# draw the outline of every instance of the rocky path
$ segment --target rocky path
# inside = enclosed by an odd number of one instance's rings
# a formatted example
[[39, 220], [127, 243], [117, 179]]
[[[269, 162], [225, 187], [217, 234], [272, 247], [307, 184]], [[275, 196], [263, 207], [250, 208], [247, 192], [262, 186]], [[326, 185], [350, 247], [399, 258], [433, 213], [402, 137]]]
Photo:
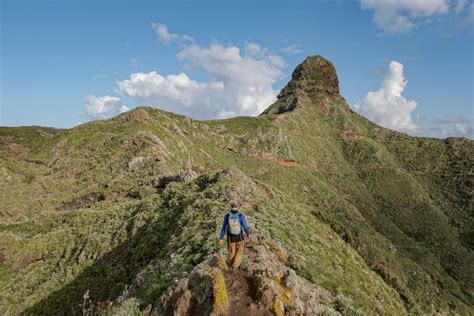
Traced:
[[258, 316], [265, 315], [273, 315], [268, 311], [262, 305], [257, 303], [257, 290], [255, 284], [253, 284], [252, 277], [249, 273], [241, 270], [229, 270], [225, 271], [224, 275], [229, 301], [229, 305], [228, 316], [254, 315]]
[[[297, 315], [317, 315], [327, 312], [338, 314], [330, 305], [334, 305], [334, 296], [327, 290], [318, 286], [299, 276], [287, 264], [289, 255], [286, 250], [278, 241], [267, 239], [260, 231], [257, 219], [254, 215], [259, 210], [256, 206], [261, 200], [253, 201], [242, 207], [249, 223], [252, 239], [245, 247], [243, 269], [233, 270], [226, 264], [226, 252], [223, 248], [217, 253], [213, 254], [206, 260], [194, 267], [192, 271], [175, 280], [165, 293], [160, 297], [153, 308], [153, 316], [169, 315], [224, 315], [228, 316], [267, 315], [283, 315], [287, 313]], [[252, 192], [259, 191], [259, 197], [269, 197], [273, 194], [266, 188], [260, 189], [257, 184], [240, 172], [234, 170], [231, 178], [241, 177], [238, 188], [233, 191], [242, 194], [243, 187], [250, 187]], [[233, 199], [244, 200], [246, 199], [232, 194], [226, 200]]]

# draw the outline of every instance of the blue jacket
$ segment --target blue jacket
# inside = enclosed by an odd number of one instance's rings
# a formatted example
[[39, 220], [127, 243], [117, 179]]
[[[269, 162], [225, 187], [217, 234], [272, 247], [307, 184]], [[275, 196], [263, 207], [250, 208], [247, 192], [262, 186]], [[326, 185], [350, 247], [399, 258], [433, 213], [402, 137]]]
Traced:
[[[242, 230], [242, 227], [248, 237], [250, 234], [247, 222], [245, 217], [240, 211], [236, 211], [239, 212], [240, 221]], [[229, 214], [227, 214], [224, 216], [224, 220], [221, 231], [220, 238], [221, 239], [223, 240], [228, 228], [229, 223], [228, 220]]]

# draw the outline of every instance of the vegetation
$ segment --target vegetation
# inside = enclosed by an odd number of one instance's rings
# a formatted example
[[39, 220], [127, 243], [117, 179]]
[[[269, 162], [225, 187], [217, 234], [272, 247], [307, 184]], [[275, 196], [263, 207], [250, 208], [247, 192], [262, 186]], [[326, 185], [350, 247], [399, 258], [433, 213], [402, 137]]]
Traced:
[[[284, 95], [263, 116], [207, 121], [198, 121], [152, 108], [138, 108], [110, 120], [91, 122], [66, 131], [39, 127], [0, 128], [0, 310], [1, 314], [80, 313], [83, 309], [120, 315], [140, 313], [167, 289], [173, 280], [219, 251], [216, 238], [229, 199], [239, 199], [252, 224], [266, 238], [279, 241], [288, 252], [288, 265], [306, 279], [328, 290], [337, 297], [333, 307], [337, 311], [348, 314], [451, 313], [474, 314], [473, 226], [472, 174], [474, 142], [461, 138], [437, 139], [417, 138], [382, 128], [352, 112], [333, 85], [338, 83], [330, 65], [314, 56], [299, 67]], [[224, 306], [228, 297], [216, 295]]]

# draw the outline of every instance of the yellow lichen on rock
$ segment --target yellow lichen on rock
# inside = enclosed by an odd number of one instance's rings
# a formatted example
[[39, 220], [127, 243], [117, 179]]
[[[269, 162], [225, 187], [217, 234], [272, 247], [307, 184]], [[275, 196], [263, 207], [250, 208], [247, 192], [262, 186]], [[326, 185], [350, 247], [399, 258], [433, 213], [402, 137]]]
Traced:
[[220, 255], [219, 257], [218, 255], [218, 267], [223, 270], [225, 270], [227, 267], [227, 260], [225, 256]]
[[276, 277], [275, 280], [278, 285], [279, 295], [279, 296], [281, 300], [285, 305], [289, 305], [291, 302], [292, 298], [294, 294], [294, 291], [291, 290], [284, 286], [280, 277]]
[[282, 302], [279, 298], [275, 298], [275, 299], [273, 303], [273, 309], [276, 316], [284, 316], [284, 306]]
[[226, 256], [220, 254], [216, 254], [210, 259], [209, 263], [211, 267], [218, 268], [221, 270], [225, 271], [227, 268], [227, 261]]
[[214, 275], [214, 302], [213, 309], [211, 315], [225, 315], [228, 309], [229, 305], [228, 295], [227, 293], [224, 276], [219, 269], [214, 269], [213, 273]]

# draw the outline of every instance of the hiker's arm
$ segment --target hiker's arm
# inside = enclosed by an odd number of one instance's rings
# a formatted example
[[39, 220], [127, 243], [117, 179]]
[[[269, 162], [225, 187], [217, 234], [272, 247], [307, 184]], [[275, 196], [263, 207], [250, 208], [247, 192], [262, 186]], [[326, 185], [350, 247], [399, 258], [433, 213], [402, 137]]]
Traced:
[[241, 218], [242, 224], [245, 232], [248, 238], [249, 236], [250, 238], [250, 233], [249, 228], [245, 217], [242, 213]]
[[227, 217], [228, 219], [228, 215], [229, 214], [225, 215], [223, 224], [221, 230], [220, 236], [220, 240], [224, 240], [225, 233], [227, 229], [228, 222]]

